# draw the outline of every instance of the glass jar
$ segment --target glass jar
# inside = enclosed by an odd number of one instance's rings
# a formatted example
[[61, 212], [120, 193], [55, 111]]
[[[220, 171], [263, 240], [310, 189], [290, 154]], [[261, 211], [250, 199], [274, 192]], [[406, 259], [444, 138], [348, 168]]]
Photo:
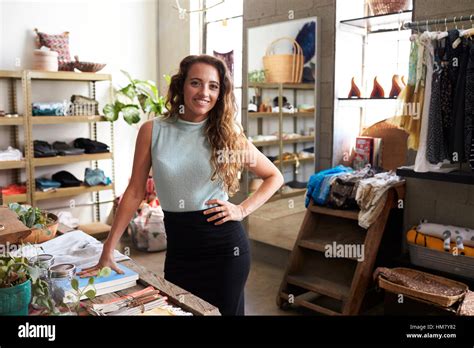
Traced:
[[30, 259], [30, 263], [32, 266], [36, 266], [40, 268], [40, 273], [39, 278], [48, 282], [49, 274], [48, 272], [50, 267], [54, 264], [54, 256], [49, 254], [42, 254], [34, 257]]
[[71, 290], [71, 281], [75, 275], [76, 269], [75, 265], [71, 264], [59, 264], [53, 266], [49, 268], [49, 279], [51, 291], [51, 295], [56, 303], [62, 303], [66, 294], [66, 291]]

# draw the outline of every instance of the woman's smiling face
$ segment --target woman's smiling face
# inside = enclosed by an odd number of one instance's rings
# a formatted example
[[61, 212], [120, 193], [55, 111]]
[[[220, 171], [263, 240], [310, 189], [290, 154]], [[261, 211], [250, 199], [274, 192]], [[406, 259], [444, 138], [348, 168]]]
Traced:
[[198, 122], [205, 118], [207, 114], [215, 105], [219, 96], [220, 86], [220, 81], [218, 71], [214, 66], [204, 63], [194, 63], [189, 70], [184, 85], [184, 96], [185, 110], [184, 115], [187, 120]]

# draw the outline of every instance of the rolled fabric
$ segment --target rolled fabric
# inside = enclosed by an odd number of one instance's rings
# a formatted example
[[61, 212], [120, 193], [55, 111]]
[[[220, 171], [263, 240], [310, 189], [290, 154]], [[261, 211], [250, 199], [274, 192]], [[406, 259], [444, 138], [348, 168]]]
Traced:
[[[412, 229], [407, 232], [407, 242], [413, 244], [423, 246], [432, 249], [440, 251], [445, 251], [444, 244], [442, 239], [426, 235], [422, 233], [418, 232], [414, 229]], [[450, 253], [454, 252], [456, 246], [459, 254], [463, 254], [467, 256], [474, 257], [474, 248], [468, 246], [464, 246], [462, 250], [456, 243], [452, 242], [450, 246]]]
[[474, 230], [464, 227], [460, 227], [448, 225], [444, 225], [431, 223], [422, 223], [416, 227], [417, 231], [427, 235], [443, 239], [446, 239], [449, 233], [450, 238], [450, 242], [455, 242], [457, 237], [462, 237], [462, 244], [474, 247]]

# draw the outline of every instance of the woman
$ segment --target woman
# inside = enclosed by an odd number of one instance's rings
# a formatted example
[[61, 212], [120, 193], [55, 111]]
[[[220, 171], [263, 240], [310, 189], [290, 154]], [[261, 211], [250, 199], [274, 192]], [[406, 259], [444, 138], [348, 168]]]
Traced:
[[[167, 234], [168, 245], [164, 271], [166, 279], [219, 308], [222, 315], [244, 315], [244, 298], [243, 293], [250, 266], [250, 255], [247, 237], [240, 221], [264, 204], [283, 183], [283, 177], [275, 166], [247, 140], [234, 118], [237, 111], [232, 82], [224, 62], [210, 55], [187, 56], [180, 64], [179, 72], [172, 77], [167, 97], [167, 113], [162, 117], [146, 122], [140, 129], [137, 140], [131, 180], [119, 205], [111, 231], [105, 243], [99, 263], [95, 266], [84, 270], [82, 274], [94, 274], [99, 268], [107, 266], [121, 273], [113, 258], [113, 250], [144, 196], [147, 177], [151, 166], [158, 196], [165, 215], [164, 221]], [[230, 204], [227, 197], [237, 192], [239, 185], [239, 172], [245, 167], [263, 179], [263, 183], [257, 191], [239, 205]]]

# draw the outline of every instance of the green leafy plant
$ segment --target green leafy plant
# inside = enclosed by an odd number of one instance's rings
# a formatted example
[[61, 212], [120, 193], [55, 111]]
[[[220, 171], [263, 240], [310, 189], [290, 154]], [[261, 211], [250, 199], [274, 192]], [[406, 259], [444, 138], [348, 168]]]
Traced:
[[97, 276], [89, 278], [87, 286], [82, 289], [79, 288], [79, 282], [77, 278], [73, 278], [71, 281], [71, 286], [74, 291], [72, 294], [72, 298], [68, 298], [72, 302], [64, 304], [71, 310], [73, 310], [78, 314], [81, 310], [81, 299], [84, 295], [90, 300], [94, 299], [96, 295], [96, 290], [94, 286], [94, 282], [96, 277], [108, 277], [111, 273], [111, 269], [108, 267], [104, 267], [99, 270]]
[[31, 291], [32, 295], [31, 304], [35, 309], [44, 308], [50, 315], [58, 312], [56, 305], [52, 299], [49, 292], [48, 284], [39, 277], [41, 272], [40, 268], [34, 265], [30, 265], [25, 257], [16, 257], [9, 255], [0, 257], [0, 288], [7, 288], [22, 284], [31, 279]]
[[[142, 113], [153, 116], [161, 115], [165, 109], [165, 98], [159, 94], [159, 92], [155, 82], [148, 80], [144, 81], [144, 80], [133, 79], [128, 72], [121, 70], [122, 73], [130, 80], [128, 85], [115, 92], [115, 100], [113, 103], [105, 105], [103, 112], [106, 119], [111, 122], [116, 121], [121, 114], [125, 121], [130, 125], [140, 122]], [[170, 76], [164, 76], [169, 84]]]
[[10, 203], [8, 206], [10, 210], [14, 211], [18, 216], [19, 220], [25, 225], [30, 228], [37, 228], [41, 229], [46, 227], [46, 225], [53, 222], [48, 216], [47, 212], [41, 211], [39, 208], [26, 205], [22, 205], [17, 203]]
[[248, 73], [248, 81], [252, 83], [261, 83], [265, 81], [265, 70], [253, 70]]

